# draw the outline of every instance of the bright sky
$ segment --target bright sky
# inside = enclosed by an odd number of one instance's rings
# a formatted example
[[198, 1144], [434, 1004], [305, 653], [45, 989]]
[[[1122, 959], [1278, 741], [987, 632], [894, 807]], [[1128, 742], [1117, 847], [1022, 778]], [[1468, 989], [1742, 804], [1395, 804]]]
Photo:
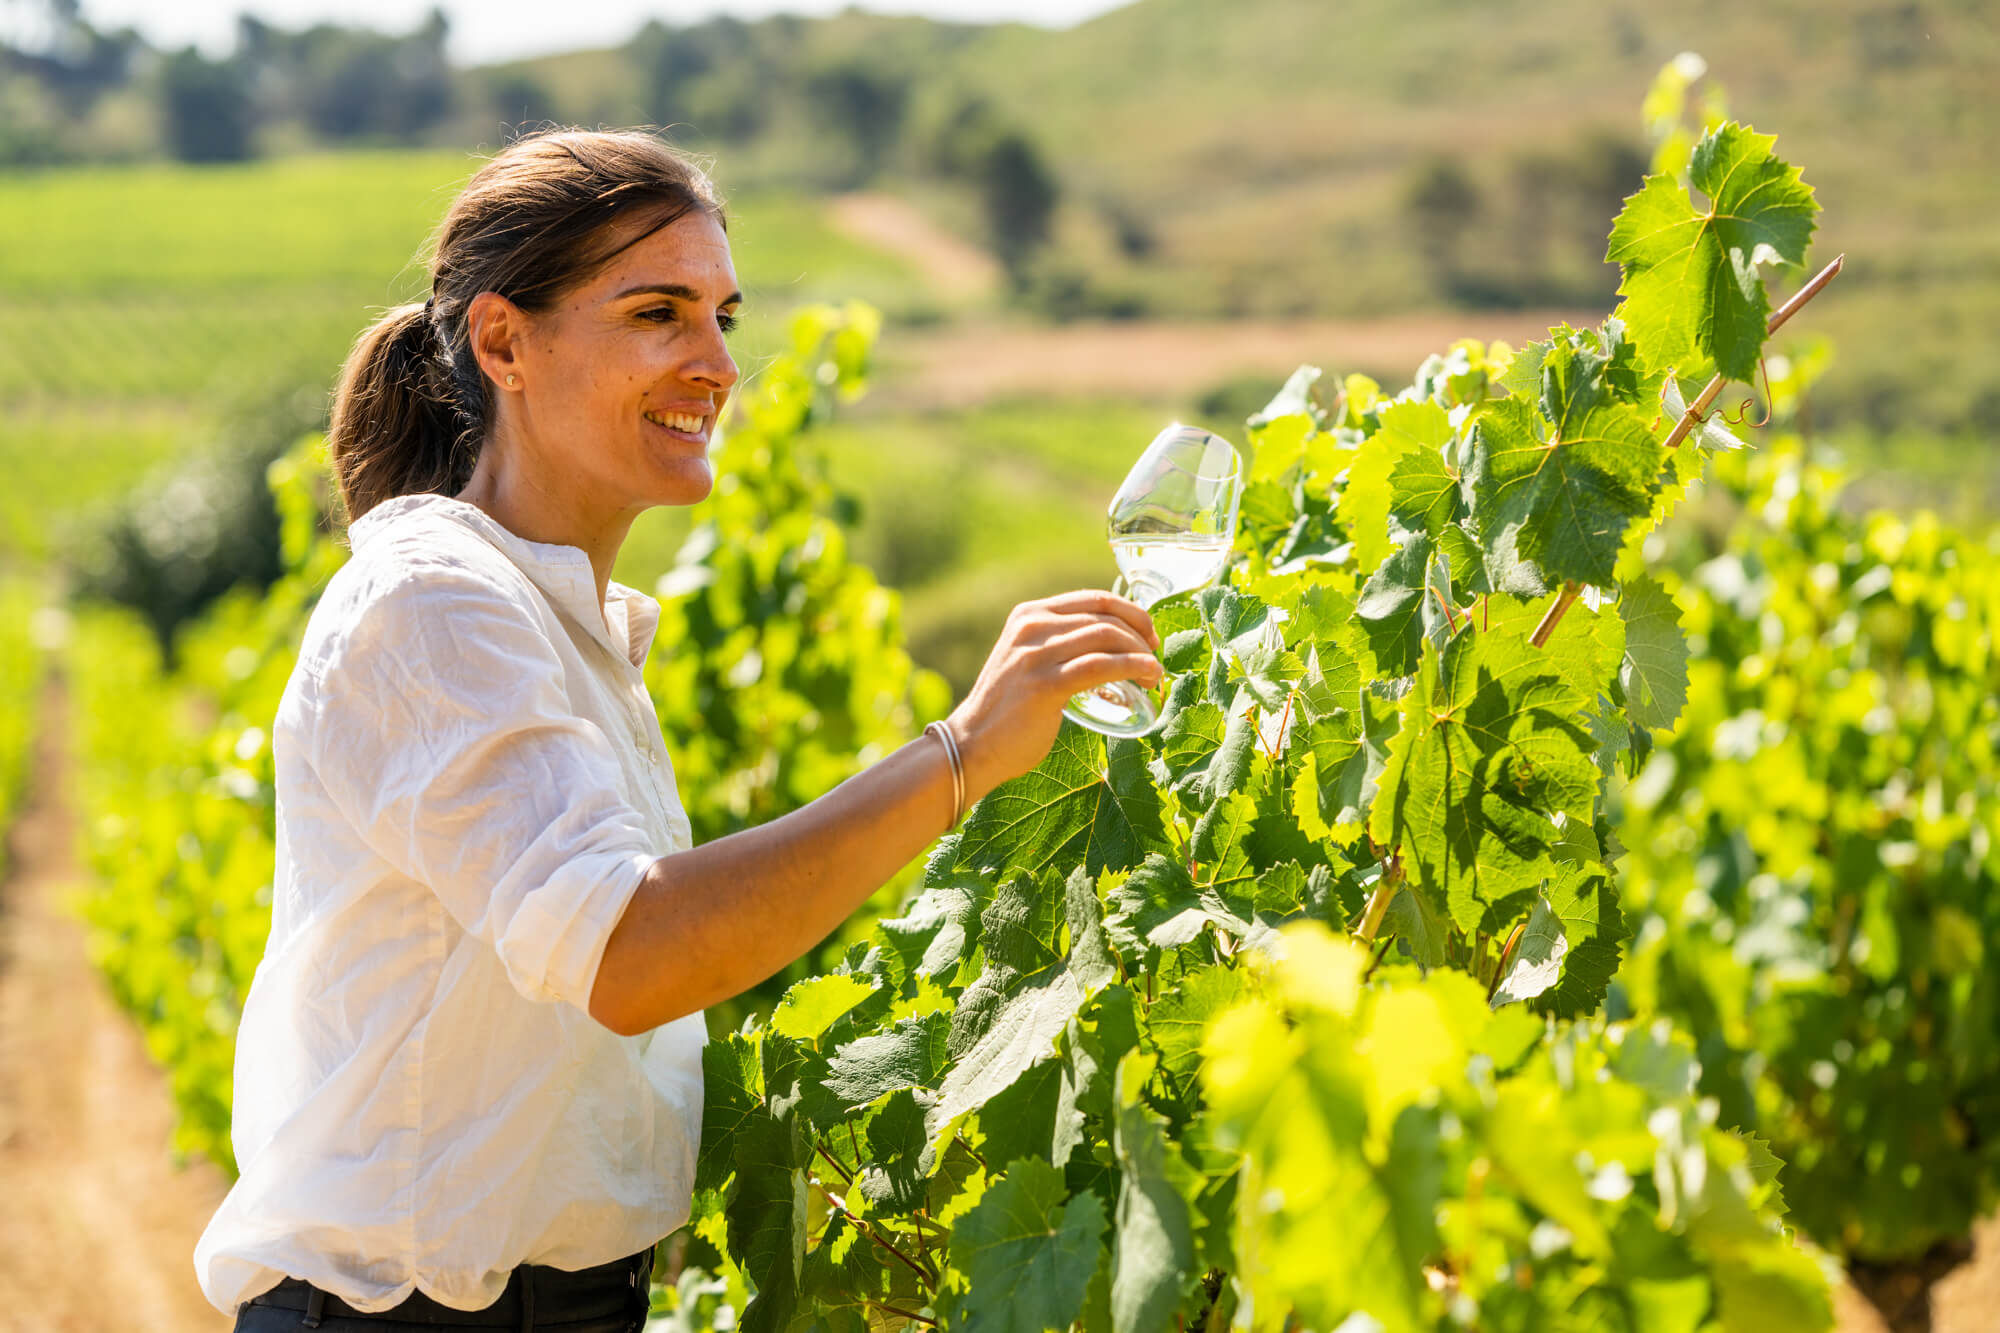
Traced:
[[[579, 3], [553, 4], [546, 0], [441, 0], [452, 24], [450, 51], [460, 64], [479, 64], [557, 51], [622, 44], [650, 18], [684, 25], [722, 12], [750, 19], [781, 11], [821, 16], [851, 7], [851, 0], [583, 0]], [[195, 42], [211, 55], [222, 55], [233, 47], [237, 13], [248, 11], [281, 27], [296, 28], [322, 20], [359, 24], [390, 32], [414, 29], [431, 6], [419, 0], [124, 0], [83, 0], [82, 14], [97, 28], [136, 27], [156, 46], [174, 48]], [[1068, 26], [1118, 6], [1126, 0], [871, 0], [860, 7], [878, 12], [915, 13], [967, 21], [1015, 20], [1057, 27]], [[34, 0], [0, 0], [0, 34], [20, 31], [25, 15], [41, 8]]]

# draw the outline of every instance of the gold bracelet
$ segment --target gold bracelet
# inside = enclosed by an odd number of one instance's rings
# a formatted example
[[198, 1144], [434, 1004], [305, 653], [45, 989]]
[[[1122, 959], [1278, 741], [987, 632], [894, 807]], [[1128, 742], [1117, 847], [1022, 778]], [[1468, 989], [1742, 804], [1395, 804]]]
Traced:
[[950, 766], [953, 786], [954, 814], [946, 832], [956, 828], [963, 817], [966, 806], [965, 782], [959, 748], [955, 736], [946, 721], [941, 719], [927, 724], [923, 731], [928, 735], [935, 735], [945, 747]]

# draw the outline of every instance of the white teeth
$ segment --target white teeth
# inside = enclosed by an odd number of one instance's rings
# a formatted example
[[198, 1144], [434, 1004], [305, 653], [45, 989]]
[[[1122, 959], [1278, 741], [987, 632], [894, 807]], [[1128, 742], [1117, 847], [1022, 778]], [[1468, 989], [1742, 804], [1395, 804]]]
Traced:
[[700, 434], [705, 418], [699, 415], [678, 413], [665, 415], [648, 412], [643, 414], [649, 420], [675, 430], [691, 434]]

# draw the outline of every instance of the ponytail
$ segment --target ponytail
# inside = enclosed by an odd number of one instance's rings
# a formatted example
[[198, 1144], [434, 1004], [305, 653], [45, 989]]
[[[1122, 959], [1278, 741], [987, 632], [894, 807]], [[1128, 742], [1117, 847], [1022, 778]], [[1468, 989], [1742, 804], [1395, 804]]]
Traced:
[[472, 352], [466, 315], [479, 292], [496, 291], [529, 313], [547, 310], [621, 250], [694, 210], [704, 212], [725, 226], [722, 207], [702, 166], [645, 130], [595, 131], [559, 128], [532, 133], [507, 145], [472, 176], [437, 229], [430, 265], [432, 300], [396, 308], [361, 334], [344, 364], [331, 408], [329, 450], [350, 521], [395, 495], [422, 493], [456, 494], [469, 484], [489, 427], [494, 394]]
[[329, 451], [350, 521], [392, 496], [429, 492], [455, 494], [469, 483], [477, 456], [477, 431], [485, 415], [483, 401], [470, 412], [457, 403], [468, 387], [484, 399], [476, 367], [471, 386], [458, 385], [434, 330], [429, 305], [413, 304], [396, 308], [360, 335], [346, 361], [333, 400], [328, 438]]

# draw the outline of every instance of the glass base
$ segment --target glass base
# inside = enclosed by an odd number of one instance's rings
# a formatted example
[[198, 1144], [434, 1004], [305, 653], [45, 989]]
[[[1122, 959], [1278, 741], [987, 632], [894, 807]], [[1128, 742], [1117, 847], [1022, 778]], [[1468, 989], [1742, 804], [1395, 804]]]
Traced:
[[1135, 737], [1146, 733], [1155, 724], [1157, 712], [1149, 695], [1132, 681], [1117, 681], [1072, 695], [1062, 715], [1079, 725], [1108, 736]]

